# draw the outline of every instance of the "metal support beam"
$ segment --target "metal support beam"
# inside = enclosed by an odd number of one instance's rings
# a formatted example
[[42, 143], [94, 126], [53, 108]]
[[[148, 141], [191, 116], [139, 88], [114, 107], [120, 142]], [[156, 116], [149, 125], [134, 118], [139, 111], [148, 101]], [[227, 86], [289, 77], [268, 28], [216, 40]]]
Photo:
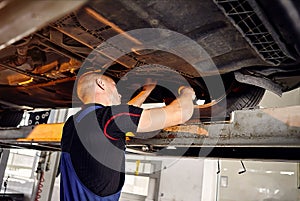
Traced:
[[40, 201], [51, 201], [55, 181], [58, 169], [60, 157], [60, 152], [48, 152], [48, 155], [46, 159], [45, 169], [43, 171], [43, 186], [42, 190], [40, 194]]
[[0, 191], [1, 191], [2, 183], [3, 183], [3, 179], [5, 172], [5, 170], [6, 168], [9, 155], [10, 152], [9, 149], [2, 149], [0, 159], [0, 185], [1, 183], [0, 187]]
[[160, 146], [189, 146], [230, 147], [235, 146], [240, 147], [244, 146], [253, 147], [272, 147], [277, 146], [282, 147], [300, 147], [300, 106], [295, 106], [291, 107], [245, 110], [236, 111], [232, 113], [231, 121], [225, 122], [196, 123], [188, 122], [188, 124], [167, 128], [153, 138], [147, 139], [131, 139], [128, 144], [130, 145], [139, 144], [146, 144]]
[[[213, 122], [207, 123], [193, 120], [183, 125], [176, 126], [165, 129], [146, 139], [128, 138], [127, 145], [129, 151], [137, 148], [142, 153], [152, 153], [162, 149], [166, 150], [161, 154], [184, 154], [180, 149], [187, 151], [190, 148], [202, 148], [212, 149], [216, 148], [215, 156], [223, 153], [216, 150], [219, 150], [235, 148], [249, 148], [248, 150], [263, 148], [288, 148], [294, 152], [296, 150], [300, 151], [300, 106], [291, 106], [293, 107], [244, 110], [233, 112], [230, 121], [224, 122]], [[7, 147], [14, 146], [28, 147], [37, 149], [46, 150], [52, 147], [55, 150], [59, 150], [63, 122], [59, 124], [42, 124], [32, 127], [21, 127], [17, 129], [9, 130], [0, 130], [0, 142], [3, 146], [7, 145]]]

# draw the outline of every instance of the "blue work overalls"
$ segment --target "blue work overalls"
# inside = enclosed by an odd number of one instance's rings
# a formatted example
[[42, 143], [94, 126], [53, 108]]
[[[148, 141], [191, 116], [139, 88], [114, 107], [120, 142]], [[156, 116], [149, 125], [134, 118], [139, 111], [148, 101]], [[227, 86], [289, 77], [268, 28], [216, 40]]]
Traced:
[[[79, 179], [73, 167], [70, 155], [68, 152], [62, 152], [61, 157], [60, 172], [61, 170], [61, 183], [60, 187], [62, 188], [61, 191], [60, 197], [61, 201], [118, 201], [121, 193], [120, 191], [114, 194], [108, 196], [102, 197], [98, 195], [97, 195], [91, 191], [86, 187], [85, 187]], [[101, 106], [90, 106], [80, 112], [78, 116], [76, 118], [76, 122], [79, 123], [81, 119], [89, 113], [99, 108], [101, 108]]]

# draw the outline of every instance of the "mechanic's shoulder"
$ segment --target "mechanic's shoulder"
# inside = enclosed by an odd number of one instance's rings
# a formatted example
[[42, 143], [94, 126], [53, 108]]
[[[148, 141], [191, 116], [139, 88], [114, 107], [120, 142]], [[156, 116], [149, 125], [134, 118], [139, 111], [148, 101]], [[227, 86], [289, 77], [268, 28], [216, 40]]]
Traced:
[[69, 116], [71, 117], [67, 117], [69, 118], [65, 121], [64, 126], [65, 127], [69, 127], [74, 125], [74, 115]]

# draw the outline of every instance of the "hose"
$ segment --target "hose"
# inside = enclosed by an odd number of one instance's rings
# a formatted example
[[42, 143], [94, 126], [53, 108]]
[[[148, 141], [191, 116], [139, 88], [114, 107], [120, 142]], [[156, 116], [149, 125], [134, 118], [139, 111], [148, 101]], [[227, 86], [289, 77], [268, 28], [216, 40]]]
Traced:
[[36, 196], [35, 197], [35, 201], [39, 201], [40, 200], [43, 187], [43, 184], [45, 180], [44, 177], [44, 171], [42, 171], [40, 177], [39, 182], [37, 188]]

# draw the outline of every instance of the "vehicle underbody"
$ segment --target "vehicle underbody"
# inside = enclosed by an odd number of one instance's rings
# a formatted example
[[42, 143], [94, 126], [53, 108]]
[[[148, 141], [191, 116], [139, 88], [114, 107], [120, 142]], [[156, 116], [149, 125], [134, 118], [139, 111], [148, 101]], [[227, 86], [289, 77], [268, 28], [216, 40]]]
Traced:
[[[206, 52], [216, 67], [199, 73], [185, 60], [169, 52], [158, 50], [150, 50], [132, 51], [113, 61], [111, 66], [105, 68], [106, 73], [118, 82], [122, 79], [126, 81], [122, 97], [124, 102], [128, 101], [140, 88], [147, 76], [158, 80], [158, 86], [150, 96], [147, 102], [163, 102], [168, 103], [177, 96], [164, 86], [178, 87], [183, 83], [170, 73], [170, 69], [178, 74], [193, 87], [196, 92], [197, 98], [205, 101], [204, 105], [196, 106], [200, 111], [200, 117], [207, 118], [221, 114], [227, 116], [234, 110], [256, 106], [261, 99], [266, 89], [279, 94], [299, 87], [300, 70], [299, 66], [300, 44], [300, 31], [298, 23], [300, 8], [300, 3], [296, 1], [272, 0], [238, 0], [164, 1], [158, 0], [144, 1], [138, 0], [114, 1], [98, 0], [87, 2], [74, 11], [58, 17], [27, 35], [10, 44], [2, 41], [0, 53], [0, 107], [2, 119], [7, 119], [7, 115], [17, 114], [21, 111], [36, 108], [66, 108], [79, 105], [79, 101], [73, 97], [73, 91], [74, 83], [83, 63], [88, 63], [87, 58], [100, 56], [94, 53], [98, 46], [115, 36], [134, 30], [153, 28], [170, 30], [183, 35], [198, 43]], [[213, 82], [217, 77], [221, 77], [225, 90], [211, 94], [207, 84]], [[31, 28], [30, 21], [37, 11], [29, 8], [36, 1], [31, 1], [26, 8], [32, 15], [25, 15], [25, 27]], [[92, 59], [87, 70], [104, 70], [99, 64]], [[7, 7], [2, 7], [3, 12], [7, 10], [12, 1], [7, 1]], [[15, 29], [7, 25], [7, 33]], [[13, 9], [7, 15], [14, 15]], [[130, 77], [124, 76], [130, 72]], [[45, 8], [44, 13], [50, 12]], [[291, 16], [291, 12], [297, 13]], [[20, 35], [25, 33], [15, 33]]]

